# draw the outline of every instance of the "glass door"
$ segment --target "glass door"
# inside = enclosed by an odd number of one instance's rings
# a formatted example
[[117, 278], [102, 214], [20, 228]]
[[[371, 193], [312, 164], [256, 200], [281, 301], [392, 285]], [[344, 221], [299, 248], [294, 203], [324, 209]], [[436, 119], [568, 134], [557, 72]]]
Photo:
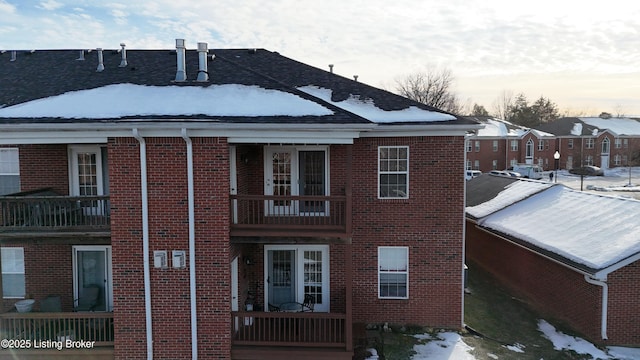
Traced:
[[[108, 171], [106, 171], [106, 150], [98, 146], [72, 146], [70, 149], [70, 176], [71, 194], [75, 196], [94, 196], [103, 195], [108, 192]], [[106, 205], [104, 201], [90, 200], [80, 204], [85, 215], [103, 215], [107, 213]]]
[[269, 305], [280, 307], [284, 303], [303, 303], [306, 294], [313, 298], [315, 312], [329, 312], [329, 262], [327, 245], [265, 245], [265, 302]]
[[[265, 195], [269, 195], [287, 197], [297, 194], [297, 188], [293, 187], [294, 179], [294, 172], [296, 165], [294, 161], [294, 153], [293, 149], [285, 149], [281, 148], [275, 149], [271, 149], [267, 148], [265, 152]], [[289, 216], [297, 213], [295, 204], [289, 197], [281, 200], [271, 200], [267, 202], [266, 214], [277, 216]]]
[[74, 307], [79, 311], [112, 311], [111, 265], [111, 251], [110, 246], [73, 246], [73, 253], [74, 285]]
[[[299, 195], [322, 196], [326, 195], [326, 160], [325, 151], [299, 151], [298, 155], [299, 159]], [[325, 213], [326, 201], [321, 201], [303, 200], [300, 205], [300, 211], [306, 213]]]

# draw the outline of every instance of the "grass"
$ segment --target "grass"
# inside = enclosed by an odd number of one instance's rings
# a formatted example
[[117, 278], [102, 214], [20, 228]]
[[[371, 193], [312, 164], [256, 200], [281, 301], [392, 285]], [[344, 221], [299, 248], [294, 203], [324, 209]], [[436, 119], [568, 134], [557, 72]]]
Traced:
[[[469, 332], [461, 334], [465, 343], [475, 349], [471, 352], [477, 360], [507, 359], [538, 360], [582, 360], [591, 359], [590, 355], [580, 355], [573, 351], [563, 351], [555, 350], [552, 343], [538, 330], [538, 321], [544, 318], [521, 301], [511, 295], [490, 275], [474, 265], [470, 265], [468, 276], [470, 293], [465, 295], [465, 324], [478, 333]], [[375, 346], [381, 359], [390, 360], [409, 360], [414, 353], [413, 345], [423, 342], [411, 335], [430, 332], [434, 330], [419, 327], [403, 328], [392, 327], [390, 332], [386, 332], [381, 329], [371, 330], [377, 337]], [[568, 335], [579, 336], [557, 324], [550, 321], [558, 330]], [[522, 353], [507, 349], [507, 344], [523, 349]]]

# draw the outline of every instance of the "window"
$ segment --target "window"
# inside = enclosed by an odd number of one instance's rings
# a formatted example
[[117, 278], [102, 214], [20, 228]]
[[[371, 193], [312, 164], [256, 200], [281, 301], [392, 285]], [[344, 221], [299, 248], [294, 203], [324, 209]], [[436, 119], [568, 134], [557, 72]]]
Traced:
[[532, 139], [529, 139], [526, 144], [525, 151], [525, 155], [527, 159], [531, 159], [533, 158], [533, 154], [534, 144]]
[[588, 155], [586, 158], [585, 164], [586, 166], [590, 166], [594, 165], [593, 158], [593, 156], [592, 155]]
[[614, 157], [614, 165], [618, 166], [622, 165], [621, 159], [622, 160], [620, 155], [618, 154], [617, 153]]
[[586, 141], [586, 147], [587, 149], [591, 149], [594, 148], [594, 138], [587, 138]]
[[408, 247], [378, 247], [378, 272], [379, 298], [398, 299], [408, 299]]
[[4, 195], [21, 191], [20, 190], [19, 161], [19, 156], [18, 149], [12, 148], [2, 148], [0, 151], [0, 195]]
[[510, 167], [513, 168], [514, 166], [518, 164], [518, 160], [514, 158], [515, 159], [511, 159], [510, 162]]
[[511, 151], [518, 151], [518, 140], [511, 140], [510, 145]]
[[568, 139], [567, 141], [567, 145], [568, 149], [572, 149], [573, 147], [573, 139]]
[[4, 298], [24, 298], [26, 294], [25, 283], [24, 256], [24, 250], [20, 247], [4, 247], [0, 249], [1, 253], [2, 269], [2, 286]]
[[474, 168], [475, 170], [479, 170], [480, 166], [479, 160], [474, 160]]
[[609, 139], [605, 137], [602, 142], [601, 147], [601, 153], [604, 154], [609, 154], [610, 152], [610, 141]]
[[471, 160], [467, 160], [466, 163], [466, 170], [471, 170], [472, 166], [471, 168]]
[[545, 141], [541, 139], [538, 142], [538, 150], [540, 151], [544, 150], [545, 145]]
[[409, 173], [408, 162], [409, 164], [408, 156], [409, 148], [405, 146], [394, 146], [388, 147], [384, 146], [379, 148], [379, 198], [399, 198], [404, 199], [408, 198], [408, 177]]
[[569, 155], [568, 157], [567, 155], [566, 165], [566, 169], [572, 169], [573, 167], [573, 156]]
[[492, 169], [495, 170], [497, 169], [497, 160], [492, 160]]
[[480, 151], [480, 141], [475, 141], [475, 151], [478, 152]]
[[466, 150], [467, 152], [471, 152], [472, 150], [472, 145], [470, 140], [469, 139], [466, 143]]
[[498, 150], [498, 140], [493, 140], [492, 146], [493, 152], [497, 152]]
[[625, 149], [628, 148], [628, 139], [623, 139], [623, 146]]
[[628, 160], [628, 159], [627, 155], [622, 155], [622, 164], [625, 164], [627, 166], [629, 165]]
[[622, 139], [618, 138], [616, 138], [614, 142], [615, 143], [615, 147], [616, 149], [620, 149], [622, 146]]

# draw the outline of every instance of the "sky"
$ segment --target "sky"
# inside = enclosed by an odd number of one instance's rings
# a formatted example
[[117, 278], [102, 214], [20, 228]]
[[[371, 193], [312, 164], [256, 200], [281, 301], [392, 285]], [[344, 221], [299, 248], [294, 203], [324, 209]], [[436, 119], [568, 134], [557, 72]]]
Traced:
[[0, 50], [67, 49], [117, 49], [122, 41], [131, 49], [154, 49], [175, 48], [175, 38], [185, 38], [187, 48], [195, 48], [198, 42], [207, 42], [210, 48], [263, 48], [326, 70], [333, 63], [335, 73], [350, 78], [358, 74], [358, 80], [377, 87], [394, 90], [398, 81], [410, 75], [449, 69], [455, 78], [452, 89], [464, 103], [482, 105], [491, 112], [502, 95], [523, 93], [531, 103], [542, 95], [557, 104], [561, 112], [571, 115], [592, 116], [604, 111], [617, 115], [640, 115], [640, 3], [626, 0], [612, 0], [604, 2], [564, 0], [527, 2], [496, 0], [477, 2], [465, 0], [433, 1], [334, 0], [312, 1], [286, 0], [257, 1], [205, 0], [178, 1], [172, 0], [43, 0], [0, 0]]

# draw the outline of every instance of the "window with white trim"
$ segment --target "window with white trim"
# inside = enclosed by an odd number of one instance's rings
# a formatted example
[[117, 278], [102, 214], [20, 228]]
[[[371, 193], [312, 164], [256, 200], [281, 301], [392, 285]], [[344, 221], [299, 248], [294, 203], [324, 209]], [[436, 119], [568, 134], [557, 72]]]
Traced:
[[475, 170], [479, 170], [480, 166], [479, 160], [474, 160], [474, 168]]
[[618, 138], [615, 138], [614, 142], [615, 144], [615, 148], [618, 149], [622, 148], [622, 139]]
[[512, 140], [511, 139], [510, 144], [511, 151], [518, 151], [518, 140]]
[[586, 141], [586, 146], [584, 146], [588, 149], [590, 149], [594, 148], [595, 139], [593, 138], [587, 138]]
[[481, 145], [480, 141], [475, 141], [475, 151], [478, 152], [480, 151], [480, 143]]
[[568, 149], [573, 149], [573, 139], [568, 139], [567, 141], [567, 145]]
[[394, 198], [407, 199], [409, 196], [408, 188], [409, 180], [409, 161], [408, 156], [409, 150], [408, 146], [379, 146], [378, 151], [379, 156], [378, 159], [379, 198]]
[[10, 194], [21, 191], [20, 190], [19, 161], [19, 153], [17, 148], [0, 148], [0, 195]]
[[538, 149], [539, 151], [543, 151], [544, 150], [545, 142], [543, 139], [539, 139], [538, 142]]
[[379, 298], [390, 299], [408, 299], [408, 277], [409, 251], [408, 247], [378, 247], [378, 294]]
[[26, 294], [25, 279], [24, 254], [24, 249], [21, 247], [2, 247], [0, 250], [1, 254], [2, 268], [2, 282], [3, 298], [24, 298]]
[[493, 152], [497, 152], [498, 150], [498, 140], [493, 140], [492, 144], [492, 148]]

